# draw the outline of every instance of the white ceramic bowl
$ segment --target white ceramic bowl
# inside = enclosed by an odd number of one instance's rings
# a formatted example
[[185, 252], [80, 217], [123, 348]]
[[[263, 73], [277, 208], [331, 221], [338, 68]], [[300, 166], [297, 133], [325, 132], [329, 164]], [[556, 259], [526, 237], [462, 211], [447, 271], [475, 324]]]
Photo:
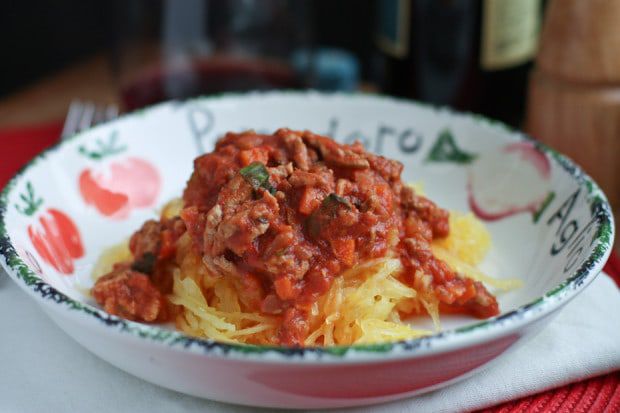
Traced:
[[[37, 302], [62, 329], [95, 354], [126, 371], [154, 383], [189, 394], [229, 402], [259, 406], [308, 408], [352, 406], [391, 400], [421, 393], [468, 376], [540, 330], [563, 306], [595, 278], [609, 254], [614, 230], [609, 205], [597, 185], [568, 159], [508, 128], [480, 117], [377, 96], [279, 92], [222, 96], [167, 103], [134, 113], [79, 134], [41, 154], [16, 175], [3, 191], [0, 202], [0, 260], [12, 278]], [[215, 140], [225, 132], [249, 129], [271, 132], [280, 127], [311, 130], [348, 143], [359, 138], [370, 150], [404, 162], [403, 180], [424, 182], [429, 197], [448, 209], [473, 210], [488, 222], [494, 245], [481, 268], [497, 278], [520, 277], [525, 287], [499, 297], [502, 315], [482, 322], [462, 317], [443, 317], [445, 331], [423, 339], [378, 345], [302, 349], [223, 344], [190, 337], [166, 327], [129, 322], [103, 312], [87, 294], [92, 282], [89, 273], [101, 250], [125, 238], [155, 213], [165, 201], [180, 194], [192, 169], [192, 158], [212, 148]]]

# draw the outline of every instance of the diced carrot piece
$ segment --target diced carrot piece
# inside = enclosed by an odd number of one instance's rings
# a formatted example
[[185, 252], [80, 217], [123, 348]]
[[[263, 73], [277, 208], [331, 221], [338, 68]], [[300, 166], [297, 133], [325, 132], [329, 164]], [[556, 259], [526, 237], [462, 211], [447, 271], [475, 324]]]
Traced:
[[293, 285], [289, 277], [283, 276], [276, 279], [274, 283], [274, 288], [275, 286], [276, 293], [280, 299], [285, 300], [289, 300], [295, 298], [296, 295], [294, 290]]
[[[326, 293], [329, 289], [331, 284], [330, 282], [330, 278], [328, 275], [318, 271], [309, 271], [304, 278], [305, 283], [304, 294], [308, 294], [317, 296]], [[339, 271], [339, 267], [337, 271], [332, 274], [337, 274]], [[307, 305], [311, 305], [311, 302], [308, 302]], [[340, 266], [336, 263], [336, 267]], [[298, 303], [295, 305], [299, 307]]]
[[374, 188], [375, 192], [382, 200], [383, 205], [388, 209], [392, 209], [393, 199], [393, 191], [389, 186], [385, 185], [376, 185]]
[[319, 189], [312, 187], [306, 187], [300, 199], [299, 206], [299, 212], [305, 215], [310, 215], [321, 203], [320, 197], [321, 193]]
[[240, 151], [238, 156], [243, 166], [247, 166], [254, 162], [259, 162], [265, 165], [268, 163], [269, 157], [269, 149], [265, 147], [259, 147]]
[[352, 266], [355, 262], [355, 239], [346, 238], [348, 239], [337, 239], [331, 240], [331, 244], [333, 252], [340, 261], [347, 266]]

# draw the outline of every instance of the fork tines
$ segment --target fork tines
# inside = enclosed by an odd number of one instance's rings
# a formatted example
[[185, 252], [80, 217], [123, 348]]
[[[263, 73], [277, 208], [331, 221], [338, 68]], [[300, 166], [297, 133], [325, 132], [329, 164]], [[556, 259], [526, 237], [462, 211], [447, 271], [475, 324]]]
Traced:
[[61, 139], [65, 139], [79, 132], [97, 124], [116, 118], [119, 112], [117, 106], [112, 104], [106, 105], [99, 105], [92, 102], [77, 100], [73, 100], [70, 104], [61, 135]]

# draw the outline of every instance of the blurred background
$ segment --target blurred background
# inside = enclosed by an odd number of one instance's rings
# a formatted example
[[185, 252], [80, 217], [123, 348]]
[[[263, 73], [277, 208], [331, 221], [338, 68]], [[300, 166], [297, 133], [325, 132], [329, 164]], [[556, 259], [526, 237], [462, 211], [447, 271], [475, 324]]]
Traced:
[[54, 79], [64, 87], [48, 91], [55, 94], [54, 108], [44, 108], [44, 102], [31, 102], [41, 113], [8, 112], [5, 105], [0, 106], [1, 124], [15, 124], [63, 116], [71, 99], [78, 98], [119, 105], [122, 110], [129, 110], [160, 100], [233, 90], [310, 87], [327, 90], [368, 90], [406, 97], [483, 113], [516, 125], [522, 121], [527, 75], [535, 54], [543, 8], [543, 1], [422, 0], [334, 1], [237, 0], [221, 1], [198, 0], [56, 1], [53, 6], [8, 0], [0, 17], [0, 29], [11, 53], [11, 61], [3, 65], [4, 76], [0, 77], [0, 96], [5, 102], [36, 86], [50, 85]]
[[620, 154], [620, 24], [620, 2], [601, 0], [346, 0], [324, 1], [292, 0], [124, 0], [100, 1], [58, 0], [54, 2], [4, 0], [0, 21], [0, 38], [5, 52], [0, 79], [0, 135], [6, 143], [28, 155], [23, 159], [3, 159], [1, 170], [3, 182], [27, 159], [52, 142], [72, 116], [86, 126], [161, 100], [233, 91], [310, 88], [329, 91], [362, 91], [403, 97], [478, 113], [520, 128], [572, 157], [601, 183], [617, 211], [620, 200], [620, 170], [616, 159]]

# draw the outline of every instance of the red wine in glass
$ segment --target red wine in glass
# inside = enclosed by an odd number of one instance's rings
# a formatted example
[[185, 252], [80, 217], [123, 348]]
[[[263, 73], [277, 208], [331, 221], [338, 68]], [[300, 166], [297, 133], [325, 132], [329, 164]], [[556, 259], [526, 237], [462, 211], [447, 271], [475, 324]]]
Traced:
[[145, 69], [131, 80], [121, 87], [121, 96], [127, 110], [132, 110], [170, 99], [182, 99], [202, 95], [209, 95], [232, 91], [240, 91], [278, 89], [297, 89], [302, 88], [304, 83], [302, 77], [291, 68], [286, 62], [252, 58], [213, 57], [207, 58], [195, 59], [189, 63], [152, 67]]

